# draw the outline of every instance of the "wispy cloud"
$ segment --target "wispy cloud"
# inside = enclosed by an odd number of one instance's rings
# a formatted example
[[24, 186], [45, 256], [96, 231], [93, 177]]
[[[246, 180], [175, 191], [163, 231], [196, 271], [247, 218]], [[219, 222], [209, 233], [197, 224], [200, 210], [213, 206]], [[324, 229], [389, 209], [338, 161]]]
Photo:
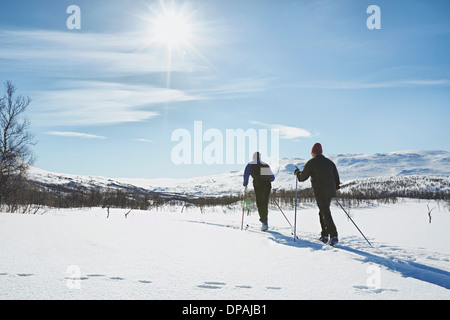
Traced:
[[160, 88], [148, 86], [96, 81], [71, 81], [62, 83], [63, 88], [58, 90], [51, 90], [41, 91], [33, 93], [33, 100], [41, 112], [35, 116], [39, 123], [46, 125], [56, 122], [60, 125], [85, 125], [108, 124], [143, 121], [159, 116], [159, 111], [149, 110], [168, 103], [191, 101], [200, 98], [188, 94], [180, 90]]
[[[209, 100], [229, 98], [266, 90], [269, 86], [270, 79], [249, 78], [235, 79], [223, 79], [215, 73], [211, 76], [200, 62], [184, 57], [180, 59], [172, 59], [170, 66], [167, 62], [167, 53], [163, 50], [155, 50], [149, 47], [148, 34], [138, 32], [117, 34], [77, 33], [42, 30], [0, 30], [0, 61], [2, 65], [2, 71], [29, 74], [39, 74], [41, 84], [45, 84], [45, 88], [29, 93], [34, 105], [33, 123], [43, 126], [55, 125], [98, 125], [145, 121], [159, 116], [163, 107], [170, 103], [180, 103], [199, 100]], [[177, 81], [178, 87], [172, 86], [168, 88], [166, 79], [169, 71], [175, 75], [191, 79], [189, 85], [182, 81]], [[194, 78], [193, 72], [198, 72]]]
[[265, 78], [242, 78], [240, 79], [234, 79], [227, 82], [223, 82], [217, 85], [212, 85], [208, 87], [198, 90], [198, 94], [205, 99], [209, 99], [225, 97], [227, 98], [239, 96], [244, 95], [250, 93], [261, 92], [266, 90], [271, 87], [271, 79]]
[[[134, 33], [113, 34], [79, 33], [39, 30], [0, 30], [0, 62], [2, 62], [2, 71], [29, 74], [39, 74], [41, 83], [45, 83], [45, 88], [28, 94], [32, 97], [35, 113], [33, 117], [35, 125], [88, 125], [111, 124], [145, 121], [158, 116], [157, 108], [169, 103], [191, 101], [201, 98], [180, 89], [169, 89], [161, 79], [168, 71], [168, 65], [156, 54], [149, 49], [144, 34]], [[170, 66], [170, 72], [188, 72], [187, 67], [174, 61]], [[144, 77], [146, 81], [140, 81], [137, 85], [129, 80], [137, 77]]]
[[153, 143], [153, 141], [149, 139], [143, 138], [139, 138], [137, 139], [133, 139], [133, 141], [145, 143]]
[[308, 138], [312, 136], [312, 134], [308, 131], [304, 129], [300, 128], [283, 125], [277, 124], [268, 124], [257, 121], [250, 121], [251, 124], [262, 126], [270, 129], [274, 129], [279, 130], [280, 137], [281, 139], [292, 140], [299, 138]]
[[401, 81], [400, 84], [401, 84], [409, 86], [449, 86], [450, 84], [450, 80], [448, 79], [441, 79], [433, 80], [427, 79], [423, 79], [421, 80], [409, 80]]
[[431, 86], [450, 86], [450, 79], [414, 79], [412, 80], [402, 80], [392, 81], [374, 82], [352, 81], [310, 81], [300, 82], [284, 85], [290, 87], [302, 88], [321, 89], [341, 89], [345, 90], [368, 89], [393, 88], [406, 87]]
[[76, 132], [56, 131], [50, 131], [46, 133], [49, 135], [50, 135], [62, 137], [78, 138], [87, 139], [106, 139], [106, 137], [102, 136], [84, 133]]
[[[68, 71], [63, 67], [68, 67], [78, 74], [82, 71], [93, 73], [98, 73], [103, 76], [117, 76], [131, 74], [140, 74], [152, 72], [167, 72], [168, 65], [161, 62], [160, 57], [149, 52], [145, 33], [122, 33], [116, 34], [90, 33], [77, 33], [43, 30], [0, 30], [0, 59], [8, 59], [9, 65], [17, 70], [34, 70], [38, 69], [51, 72], [59, 71], [61, 73]], [[186, 71], [187, 67], [179, 63], [174, 63], [170, 66], [172, 71]], [[75, 65], [77, 69], [73, 69]]]

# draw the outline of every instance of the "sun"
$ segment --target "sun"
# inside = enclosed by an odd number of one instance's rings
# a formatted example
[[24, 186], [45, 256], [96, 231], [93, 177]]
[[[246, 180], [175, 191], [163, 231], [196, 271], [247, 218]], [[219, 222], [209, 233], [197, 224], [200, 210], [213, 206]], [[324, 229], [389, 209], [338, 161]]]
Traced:
[[164, 0], [158, 0], [147, 6], [148, 13], [141, 14], [140, 18], [146, 23], [146, 27], [142, 36], [142, 47], [148, 50], [154, 59], [160, 61], [161, 65], [166, 64], [167, 76], [167, 88], [171, 87], [171, 76], [174, 71], [192, 73], [195, 65], [206, 64], [215, 69], [199, 48], [204, 48], [208, 41], [208, 37], [214, 29], [213, 22], [203, 20], [205, 15], [202, 6], [193, 6], [191, 2], [186, 1]]
[[192, 27], [193, 25], [189, 18], [188, 14], [173, 7], [167, 8], [163, 8], [162, 12], [156, 16], [152, 24], [151, 29], [152, 37], [156, 43], [167, 46], [170, 49], [179, 47], [189, 45], [192, 37]]

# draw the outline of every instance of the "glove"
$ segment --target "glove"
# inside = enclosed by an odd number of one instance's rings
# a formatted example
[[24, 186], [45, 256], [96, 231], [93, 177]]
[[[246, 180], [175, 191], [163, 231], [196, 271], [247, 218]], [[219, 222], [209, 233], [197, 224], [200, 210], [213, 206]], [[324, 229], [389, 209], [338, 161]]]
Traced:
[[297, 167], [294, 172], [294, 175], [298, 176], [298, 175], [302, 173], [302, 171], [300, 171]]
[[243, 184], [244, 187], [247, 187], [248, 183], [249, 182], [246, 183], [245, 181]]

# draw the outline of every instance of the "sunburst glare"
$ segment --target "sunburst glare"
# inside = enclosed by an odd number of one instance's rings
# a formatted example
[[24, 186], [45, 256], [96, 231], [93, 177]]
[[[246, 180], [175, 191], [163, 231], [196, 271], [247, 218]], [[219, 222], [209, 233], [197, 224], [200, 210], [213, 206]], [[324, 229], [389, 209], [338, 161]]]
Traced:
[[170, 49], [175, 47], [179, 47], [184, 45], [188, 45], [191, 39], [192, 31], [192, 23], [189, 21], [188, 16], [172, 8], [170, 11], [164, 10], [163, 14], [162, 14], [156, 18], [153, 24], [152, 29], [153, 36], [155, 41], [160, 44], [165, 45]]
[[187, 64], [186, 57], [186, 52], [192, 52], [206, 62], [203, 56], [195, 46], [201, 42], [202, 24], [195, 19], [196, 11], [187, 3], [177, 3], [173, 0], [167, 1], [160, 0], [159, 5], [148, 7], [150, 14], [144, 18], [148, 23], [147, 31], [148, 37], [148, 46], [164, 50], [166, 51], [167, 77], [167, 88], [170, 88], [171, 74], [174, 68], [179, 68], [179, 65], [174, 66], [175, 61], [180, 61], [184, 64]]

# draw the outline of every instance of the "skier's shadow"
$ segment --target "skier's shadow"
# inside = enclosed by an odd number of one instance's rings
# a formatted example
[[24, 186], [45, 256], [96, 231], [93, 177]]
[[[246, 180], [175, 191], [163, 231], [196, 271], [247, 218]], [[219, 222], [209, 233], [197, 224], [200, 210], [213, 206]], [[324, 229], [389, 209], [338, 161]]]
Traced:
[[[379, 252], [383, 255], [379, 255], [340, 244], [334, 250], [341, 250], [352, 254], [353, 259], [367, 263], [372, 263], [383, 267], [391, 271], [397, 272], [407, 279], [408, 277], [427, 282], [450, 290], [450, 272], [445, 270], [419, 263], [397, 258], [387, 254]], [[269, 230], [265, 232], [273, 236], [266, 238], [279, 244], [300, 248], [307, 248], [311, 250], [319, 251], [324, 250], [324, 244], [306, 239], [301, 235], [294, 240], [293, 235], [287, 235], [274, 230]], [[217, 223], [200, 222], [196, 221], [190, 221], [195, 223], [199, 223], [235, 229], [239, 228], [232, 225], [225, 225]], [[249, 229], [248, 232], [262, 233], [261, 232]], [[379, 251], [379, 249], [373, 249]]]
[[271, 230], [268, 230], [267, 233], [269, 233], [274, 236], [270, 239], [275, 242], [280, 244], [301, 248], [308, 248], [312, 250], [323, 250], [323, 245], [319, 243], [300, 238], [298, 237], [294, 239], [294, 236], [288, 236], [279, 232]]
[[374, 263], [382, 266], [392, 271], [400, 273], [403, 277], [408, 278], [408, 277], [423, 281], [449, 289], [450, 289], [450, 272], [445, 270], [419, 263], [390, 256], [379, 256], [371, 253], [345, 246], [340, 246], [338, 248], [360, 256], [357, 260]]
[[[408, 277], [423, 281], [448, 289], [450, 289], [450, 272], [445, 270], [423, 264], [394, 257], [380, 252], [383, 256], [347, 246], [343, 245], [339, 245], [335, 250], [342, 250], [351, 253], [353, 259], [368, 263], [372, 263], [384, 267], [389, 270], [397, 272], [407, 279]], [[323, 250], [325, 245], [300, 238], [294, 240], [294, 238], [275, 231], [267, 231], [274, 236], [270, 238], [270, 239], [280, 244], [301, 248], [308, 248], [312, 250]]]

